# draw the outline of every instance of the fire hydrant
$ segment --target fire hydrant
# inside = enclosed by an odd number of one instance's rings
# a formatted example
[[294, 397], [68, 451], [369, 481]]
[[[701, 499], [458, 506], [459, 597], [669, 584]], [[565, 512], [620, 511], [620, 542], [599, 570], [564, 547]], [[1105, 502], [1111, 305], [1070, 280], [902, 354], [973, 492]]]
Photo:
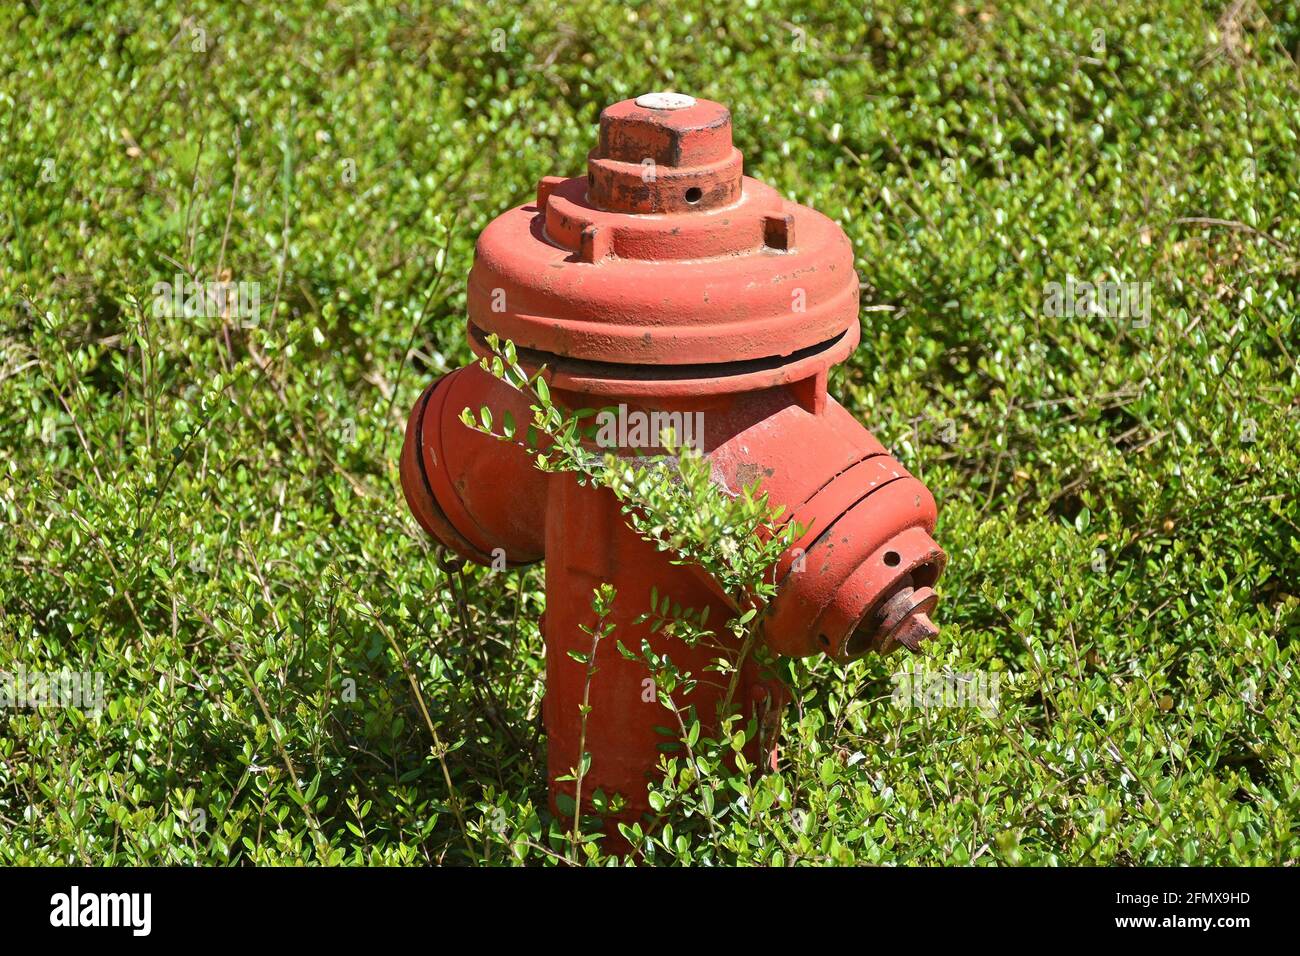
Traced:
[[[600, 114], [599, 145], [589, 153], [585, 177], [541, 179], [535, 200], [501, 214], [480, 235], [468, 285], [468, 337], [476, 355], [490, 355], [489, 334], [513, 341], [523, 367], [543, 371], [554, 401], [570, 409], [617, 406], [632, 413], [690, 416], [704, 426], [696, 440], [719, 487], [732, 494], [755, 482], [802, 532], [771, 571], [777, 590], [757, 619], [761, 638], [778, 655], [824, 654], [841, 661], [918, 645], [938, 632], [929, 619], [946, 556], [932, 538], [937, 512], [931, 492], [827, 393], [827, 369], [845, 359], [859, 342], [859, 285], [849, 240], [833, 221], [743, 174], [742, 155], [732, 144], [730, 112], [721, 104], [674, 93], [655, 93], [614, 104]], [[669, 655], [677, 668], [706, 679], [718, 648], [687, 645], [639, 618], [651, 611], [652, 589], [684, 608], [708, 609], [711, 627], [738, 611], [702, 569], [678, 563], [629, 528], [613, 494], [563, 473], [538, 471], [528, 450], [469, 428], [460, 420], [461, 410], [485, 408], [530, 422], [530, 401], [476, 364], [449, 373], [427, 387], [409, 416], [400, 475], [408, 505], [426, 532], [468, 561], [516, 567], [545, 560], [546, 727], [552, 812], [561, 793], [573, 796], [572, 768], [578, 767], [583, 693], [589, 691], [584, 750], [591, 755], [582, 791], [625, 798], [619, 819], [636, 819], [648, 810], [647, 785], [660, 760], [665, 715], [646, 664], [611, 650], [595, 662], [595, 675], [569, 653], [590, 651], [593, 588], [610, 582], [618, 594], [607, 622], [623, 645]], [[769, 728], [786, 702], [785, 686], [746, 660], [735, 699]], [[727, 681], [701, 679], [678, 706], [691, 707], [709, 731]], [[716, 641], [738, 652], [729, 630], [717, 628]], [[761, 758], [774, 761], [769, 739]]]

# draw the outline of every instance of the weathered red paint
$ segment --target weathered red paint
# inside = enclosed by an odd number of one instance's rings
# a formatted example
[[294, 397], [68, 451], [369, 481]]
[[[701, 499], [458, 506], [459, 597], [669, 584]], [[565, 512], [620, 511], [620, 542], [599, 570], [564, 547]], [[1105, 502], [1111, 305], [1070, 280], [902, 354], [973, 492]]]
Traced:
[[[840, 660], [917, 645], [937, 632], [928, 617], [946, 557], [931, 537], [937, 515], [933, 498], [826, 390], [827, 369], [843, 360], [859, 342], [858, 283], [849, 241], [835, 223], [743, 175], [740, 152], [732, 146], [730, 113], [719, 104], [701, 100], [677, 110], [646, 108], [628, 100], [605, 109], [586, 178], [543, 178], [535, 201], [502, 214], [481, 234], [469, 283], [469, 337], [475, 352], [484, 355], [489, 332], [514, 341], [525, 367], [544, 368], [555, 400], [572, 409], [624, 403], [633, 411], [704, 412], [703, 448], [719, 486], [734, 492], [755, 481], [805, 530], [772, 571], [778, 590], [759, 618], [762, 636], [775, 652], [799, 656], [826, 653]], [[635, 622], [649, 607], [652, 587], [684, 607], [708, 608], [713, 623], [741, 610], [701, 569], [677, 565], [629, 529], [611, 493], [535, 469], [525, 449], [464, 427], [461, 409], [485, 406], [530, 421], [527, 400], [474, 364], [442, 377], [424, 393], [410, 416], [400, 469], [406, 498], [419, 523], [443, 544], [471, 561], [520, 565], [546, 560], [547, 691], [544, 705], [552, 799], [573, 785], [556, 780], [578, 764], [580, 713], [587, 669], [567, 652], [590, 650], [591, 591], [605, 581], [618, 589], [611, 622], [625, 647], [650, 646], [702, 680], [687, 700], [709, 725], [725, 692], [709, 669], [717, 649], [693, 648]], [[659, 760], [666, 713], [653, 698], [646, 669], [605, 644], [591, 685], [586, 750], [593, 756], [583, 789], [627, 798], [627, 819], [647, 811], [646, 784]], [[750, 660], [744, 667], [737, 698], [768, 732], [768, 760], [787, 692]], [[717, 641], [736, 652], [727, 631]]]

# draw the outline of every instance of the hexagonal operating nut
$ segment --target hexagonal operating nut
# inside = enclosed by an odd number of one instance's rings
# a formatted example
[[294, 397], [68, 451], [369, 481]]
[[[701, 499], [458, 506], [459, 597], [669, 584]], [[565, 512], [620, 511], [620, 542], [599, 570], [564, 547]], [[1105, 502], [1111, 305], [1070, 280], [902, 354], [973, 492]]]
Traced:
[[[706, 165], [726, 160], [732, 153], [731, 116], [726, 107], [715, 102], [684, 97], [691, 100], [690, 105], [671, 107], [647, 107], [639, 104], [638, 100], [627, 100], [609, 106], [601, 113], [599, 157], [640, 165], [649, 159], [659, 166], [682, 167]], [[648, 94], [655, 97], [663, 97], [669, 94]]]

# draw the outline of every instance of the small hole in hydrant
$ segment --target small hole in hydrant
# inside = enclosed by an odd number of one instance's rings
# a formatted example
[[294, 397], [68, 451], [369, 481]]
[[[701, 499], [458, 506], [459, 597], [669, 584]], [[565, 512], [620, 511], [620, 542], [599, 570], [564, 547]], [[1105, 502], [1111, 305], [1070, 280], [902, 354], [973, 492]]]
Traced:
[[687, 203], [694, 204], [698, 202], [702, 197], [702, 190], [698, 187], [691, 187], [685, 191], [685, 199]]
[[898, 552], [893, 551], [889, 551], [884, 554], [883, 559], [884, 562], [887, 566], [894, 567], [900, 564], [901, 558]]
[[830, 647], [830, 642], [826, 634], [819, 634], [818, 637], [819, 640], [824, 647]]

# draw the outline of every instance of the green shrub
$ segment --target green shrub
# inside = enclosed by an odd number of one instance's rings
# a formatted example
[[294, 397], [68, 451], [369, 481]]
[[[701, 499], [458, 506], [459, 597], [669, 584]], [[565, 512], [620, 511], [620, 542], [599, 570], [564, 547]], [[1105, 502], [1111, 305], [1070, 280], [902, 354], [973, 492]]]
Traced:
[[[492, 573], [442, 561], [408, 515], [396, 479], [404, 415], [430, 377], [466, 361], [464, 281], [477, 232], [548, 173], [578, 174], [601, 106], [652, 88], [678, 88], [730, 104], [749, 172], [840, 221], [856, 247], [863, 286], [864, 345], [831, 378], [831, 391], [935, 491], [950, 567], [941, 584], [941, 639], [919, 667], [930, 673], [999, 675], [998, 709], [896, 706], [898, 659], [788, 662], [798, 698], [784, 729], [782, 771], [765, 777], [726, 770], [732, 739], [694, 741], [695, 759], [672, 758], [656, 798], [666, 825], [641, 837], [637, 861], [664, 863], [1284, 863], [1296, 859], [1300, 761], [1295, 641], [1300, 627], [1300, 373], [1296, 330], [1300, 103], [1294, 10], [1170, 2], [970, 4], [731, 3], [477, 3], [420, 12], [402, 5], [189, 3], [183, 20], [167, 2], [11, 5], [0, 18], [0, 630], [0, 671], [102, 673], [106, 708], [0, 709], [0, 861], [12, 863], [607, 863], [545, 810], [540, 572]], [[155, 285], [179, 274], [260, 284], [259, 322], [155, 316]], [[1045, 313], [1049, 282], [1149, 282], [1149, 322]]]

